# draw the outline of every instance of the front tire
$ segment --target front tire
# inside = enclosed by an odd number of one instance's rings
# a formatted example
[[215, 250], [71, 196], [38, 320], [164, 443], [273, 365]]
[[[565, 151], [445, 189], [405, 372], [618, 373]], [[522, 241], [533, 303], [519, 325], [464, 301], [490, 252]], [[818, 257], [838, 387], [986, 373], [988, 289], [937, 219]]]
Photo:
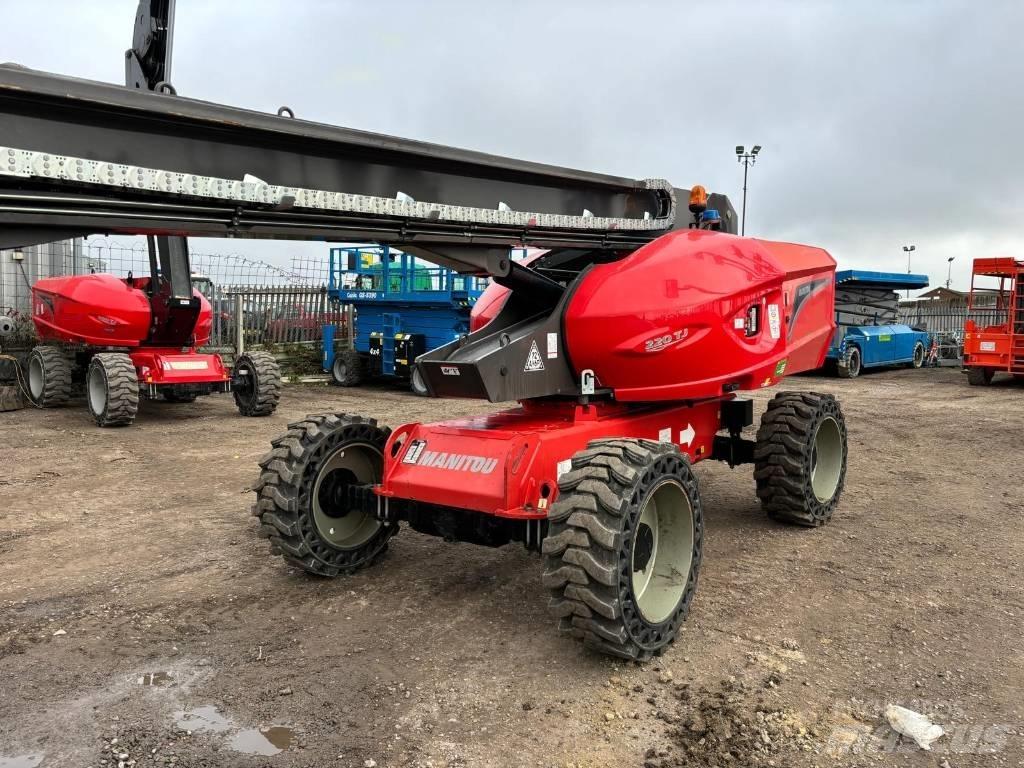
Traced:
[[969, 368], [967, 371], [967, 377], [969, 385], [974, 386], [986, 386], [991, 384], [994, 376], [994, 370], [990, 368]]
[[344, 387], [358, 386], [364, 379], [364, 369], [362, 357], [356, 350], [342, 350], [336, 354], [331, 370], [333, 384]]
[[383, 451], [390, 429], [378, 427], [375, 420], [341, 414], [311, 416], [290, 426], [286, 433], [272, 442], [273, 449], [260, 460], [261, 476], [255, 487], [258, 497], [252, 513], [260, 519], [260, 535], [270, 540], [272, 553], [282, 555], [286, 561], [312, 574], [328, 577], [351, 573], [374, 562], [386, 551], [389, 539], [399, 530], [397, 524], [381, 522], [367, 512], [348, 508], [348, 487], [352, 484], [378, 483], [382, 479], [384, 459]]
[[410, 390], [416, 395], [422, 397], [428, 397], [429, 393], [421, 372], [418, 366], [414, 365], [410, 377]]
[[249, 417], [261, 417], [271, 415], [277, 407], [280, 397], [281, 377], [280, 368], [274, 356], [265, 352], [249, 352], [239, 356], [235, 362], [233, 379], [243, 382], [233, 387], [234, 398], [240, 414]]
[[549, 532], [542, 545], [545, 562], [543, 585], [551, 592], [550, 611], [559, 621], [559, 628], [601, 652], [629, 659], [644, 660], [660, 653], [675, 638], [687, 614], [696, 588], [702, 554], [703, 522], [698, 486], [689, 461], [674, 445], [644, 440], [596, 440], [572, 458], [572, 469], [559, 480], [559, 498], [551, 510]]
[[98, 426], [105, 427], [126, 426], [132, 424], [136, 416], [139, 402], [139, 389], [136, 369], [129, 355], [124, 353], [97, 353], [90, 361], [86, 379], [86, 397], [89, 410]]
[[862, 366], [861, 353], [858, 347], [850, 345], [847, 349], [842, 358], [838, 361], [837, 368], [837, 374], [841, 378], [853, 379], [860, 375]]
[[27, 372], [28, 394], [34, 403], [42, 407], [52, 407], [64, 405], [70, 400], [72, 392], [72, 371], [71, 364], [58, 347], [42, 345], [33, 348], [28, 359]]
[[808, 527], [817, 527], [829, 521], [844, 488], [848, 451], [845, 421], [838, 402], [833, 396], [814, 393], [786, 392], [777, 394], [769, 403], [758, 430], [754, 452], [757, 495], [764, 510], [772, 518]]

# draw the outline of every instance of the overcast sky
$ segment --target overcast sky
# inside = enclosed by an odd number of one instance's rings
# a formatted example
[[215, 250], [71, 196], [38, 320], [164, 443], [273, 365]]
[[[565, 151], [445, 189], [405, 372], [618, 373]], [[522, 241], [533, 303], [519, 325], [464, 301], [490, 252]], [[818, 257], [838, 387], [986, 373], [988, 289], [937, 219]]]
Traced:
[[[299, 0], [178, 0], [172, 81], [181, 95], [270, 112], [287, 103], [302, 118], [630, 177], [665, 177], [680, 187], [700, 183], [741, 203], [742, 169], [734, 158], [734, 145], [760, 143], [764, 151], [750, 175], [747, 234], [811, 243], [827, 248], [843, 267], [906, 271], [904, 244], [915, 244], [913, 270], [929, 273], [933, 285], [945, 282], [948, 257], [953, 257], [953, 286], [964, 288], [974, 256], [1024, 255], [1024, 105], [1023, 2], [856, 1], [826, 2], [358, 2]], [[120, 83], [137, 0], [4, 0], [0, 58], [43, 70]], [[289, 252], [323, 246], [260, 242], [255, 248], [285, 264]], [[211, 253], [226, 243], [196, 244]]]

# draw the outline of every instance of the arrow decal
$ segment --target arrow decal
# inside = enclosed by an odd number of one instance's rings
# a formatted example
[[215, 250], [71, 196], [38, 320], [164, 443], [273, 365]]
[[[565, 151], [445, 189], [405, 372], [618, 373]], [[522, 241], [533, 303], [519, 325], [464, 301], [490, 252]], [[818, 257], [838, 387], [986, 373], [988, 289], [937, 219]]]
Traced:
[[695, 431], [690, 423], [688, 423], [685, 429], [680, 431], [679, 436], [679, 441], [680, 445], [684, 445], [690, 447], [696, 435]]

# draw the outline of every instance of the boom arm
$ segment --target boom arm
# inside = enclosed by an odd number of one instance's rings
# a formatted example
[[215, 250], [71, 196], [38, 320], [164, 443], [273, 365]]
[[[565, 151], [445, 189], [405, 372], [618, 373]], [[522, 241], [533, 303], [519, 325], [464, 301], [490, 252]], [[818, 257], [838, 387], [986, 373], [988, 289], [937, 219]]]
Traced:
[[429, 248], [465, 272], [488, 272], [488, 259], [512, 246], [632, 249], [676, 226], [675, 190], [664, 181], [644, 181], [571, 170], [315, 123], [0, 65], [0, 132], [6, 146], [0, 150], [0, 247], [26, 243], [25, 238], [47, 229], [51, 238], [66, 232], [134, 233], [296, 239], [365, 240]]
[[159, 90], [161, 85], [168, 84], [170, 80], [175, 0], [140, 0], [136, 15], [132, 47], [125, 52], [126, 87], [153, 91]]

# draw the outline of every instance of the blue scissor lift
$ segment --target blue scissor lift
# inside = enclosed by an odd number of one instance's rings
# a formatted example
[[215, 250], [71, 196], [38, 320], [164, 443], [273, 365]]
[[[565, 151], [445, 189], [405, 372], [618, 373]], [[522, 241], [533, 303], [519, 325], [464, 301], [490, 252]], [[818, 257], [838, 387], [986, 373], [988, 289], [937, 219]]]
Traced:
[[330, 248], [328, 296], [333, 303], [352, 306], [354, 311], [348, 315], [354, 327], [348, 328], [345, 343], [338, 342], [337, 326], [325, 326], [323, 336], [323, 368], [330, 373], [335, 384], [354, 387], [369, 377], [391, 377], [410, 380], [415, 392], [423, 388], [414, 374], [414, 359], [424, 352], [447, 343], [468, 333], [471, 309], [487, 285], [487, 279], [461, 275], [449, 269], [430, 264], [404, 252], [385, 246], [361, 245]]
[[846, 270], [835, 273], [836, 293], [835, 306], [837, 327], [826, 357], [826, 365], [843, 378], [855, 378], [865, 368], [901, 365], [907, 364], [919, 369], [924, 364], [931, 338], [929, 333], [898, 322], [898, 290], [923, 288], [928, 286], [928, 275], [880, 272], [861, 270]]

